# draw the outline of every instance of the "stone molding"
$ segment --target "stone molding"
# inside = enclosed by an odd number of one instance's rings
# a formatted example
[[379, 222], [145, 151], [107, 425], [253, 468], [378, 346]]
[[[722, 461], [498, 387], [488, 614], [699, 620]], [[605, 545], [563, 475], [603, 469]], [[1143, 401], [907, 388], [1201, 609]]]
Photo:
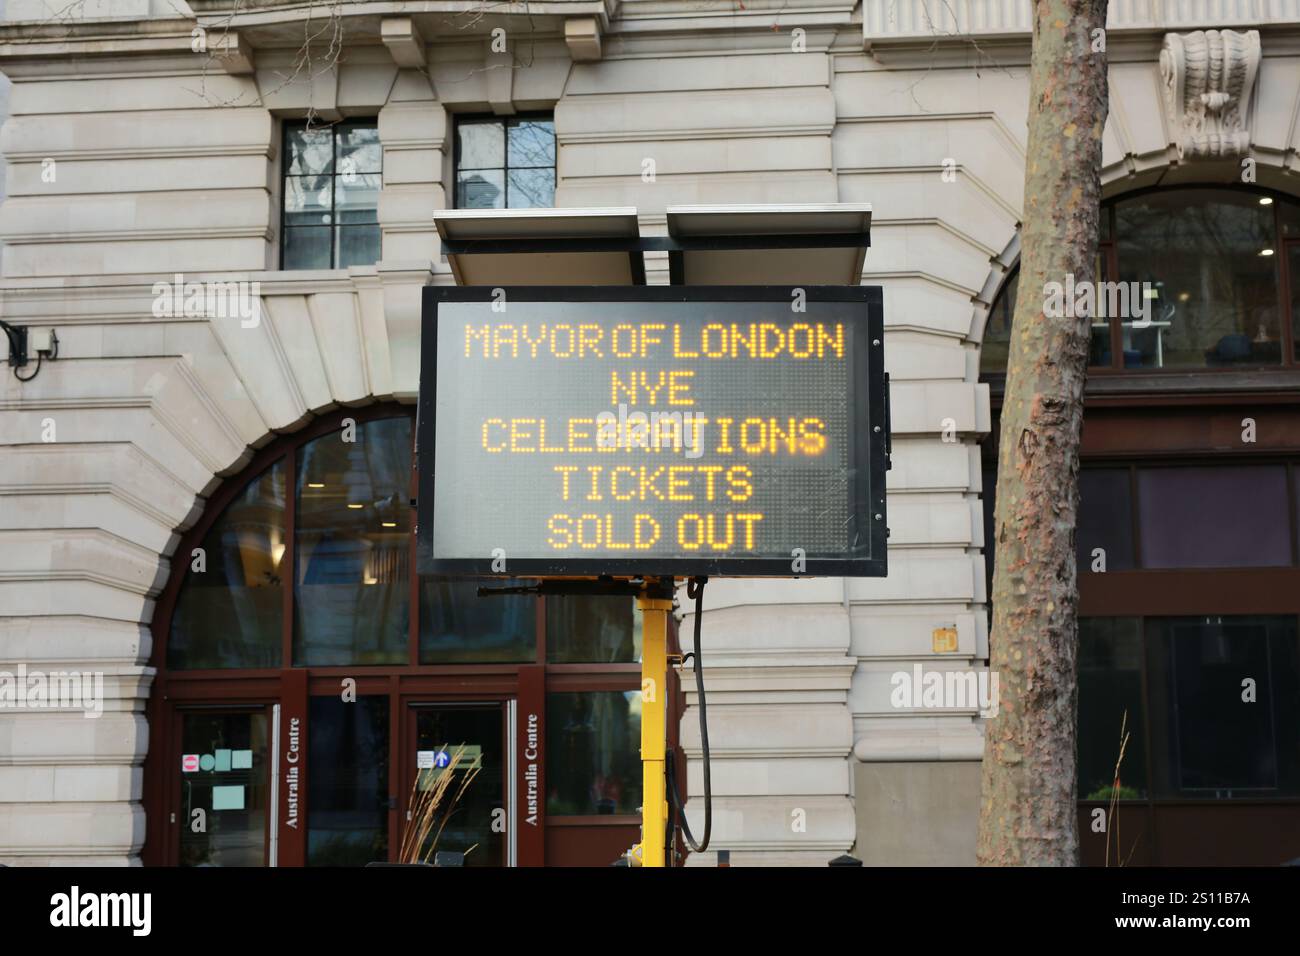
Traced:
[[1160, 56], [1160, 77], [1169, 131], [1181, 160], [1232, 158], [1246, 154], [1249, 148], [1248, 110], [1261, 59], [1259, 31], [1206, 30], [1184, 34], [1172, 33], [1165, 36]]

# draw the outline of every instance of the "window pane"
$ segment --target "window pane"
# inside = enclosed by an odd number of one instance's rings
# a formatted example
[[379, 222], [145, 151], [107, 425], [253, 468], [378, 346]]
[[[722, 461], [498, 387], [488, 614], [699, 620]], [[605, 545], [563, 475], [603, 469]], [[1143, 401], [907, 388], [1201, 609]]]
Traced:
[[555, 171], [551, 169], [511, 169], [509, 173], [508, 208], [542, 208], [554, 206]]
[[1142, 566], [1149, 568], [1240, 567], [1282, 566], [1291, 564], [1289, 513], [1285, 467], [1257, 466], [1143, 468], [1138, 471], [1139, 512]]
[[382, 150], [379, 140], [377, 126], [373, 124], [359, 125], [345, 125], [338, 127], [338, 142], [337, 146], [339, 161], [338, 173], [342, 174], [357, 173], [379, 173], [382, 169]]
[[558, 815], [635, 814], [641, 804], [642, 781], [640, 757], [640, 691], [599, 691], [580, 693], [552, 693], [547, 695], [547, 749], [546, 753], [547, 813]]
[[461, 122], [457, 124], [458, 158], [458, 170], [480, 169], [499, 169], [505, 166], [505, 136], [503, 122], [494, 120], [482, 122]]
[[529, 167], [549, 167], [553, 169], [556, 164], [554, 126], [553, 122], [548, 120], [522, 120], [511, 122], [508, 131], [508, 164], [510, 168]]
[[[1079, 800], [1110, 800], [1118, 776], [1120, 799], [1135, 799], [1147, 796], [1145, 730], [1142, 703], [1142, 632], [1138, 618], [1079, 618], [1078, 760], [1079, 764]], [[1129, 736], [1118, 772], [1122, 725]]]
[[[1131, 493], [1128, 469], [1082, 468], [1079, 473], [1080, 505], [1076, 535], [1078, 574], [1092, 573], [1095, 565], [1097, 571], [1128, 570], [1134, 567], [1132, 528]], [[1098, 548], [1103, 554], [1094, 554]]]
[[285, 138], [286, 154], [285, 161], [287, 174], [327, 174], [333, 172], [333, 134], [330, 128], [318, 128], [310, 130], [300, 127], [287, 127]]
[[1291, 286], [1291, 298], [1290, 307], [1293, 339], [1294, 359], [1300, 363], [1300, 244], [1289, 244], [1287, 255], [1289, 274]]
[[1153, 758], [1157, 795], [1197, 798], [1266, 797], [1300, 793], [1300, 658], [1297, 654], [1296, 618], [1242, 616], [1148, 619], [1146, 626], [1150, 673]]
[[[464, 705], [418, 706], [416, 720], [417, 777], [413, 781], [420, 792], [428, 793], [447, 772], [454, 775], [434, 813], [421, 847], [421, 859], [433, 859], [431, 851], [463, 852], [465, 866], [502, 866], [505, 862], [505, 831], [497, 822], [504, 819], [505, 801], [504, 717], [502, 705]], [[453, 768], [418, 768], [420, 751], [432, 755], [445, 753], [450, 761], [459, 750], [461, 757]]]
[[535, 661], [537, 605], [534, 597], [514, 595], [482, 597], [476, 596], [479, 585], [506, 586], [500, 579], [422, 577], [420, 581], [420, 663], [506, 663]]
[[337, 214], [337, 222], [341, 224], [377, 223], [377, 204], [381, 187], [380, 176], [372, 174], [351, 174], [337, 176], [334, 181], [335, 187], [335, 206]]
[[389, 698], [385, 696], [360, 696], [353, 702], [344, 702], [339, 696], [311, 697], [308, 735], [310, 752], [307, 863], [313, 866], [359, 866], [388, 859], [388, 794]]
[[[1110, 304], [1103, 295], [1097, 303], [1096, 311], [1091, 323], [1089, 365], [1106, 367], [1111, 365], [1111, 319], [1109, 315]], [[1109, 275], [1106, 250], [1101, 249], [1095, 262], [1095, 273], [1103, 283], [1113, 278]], [[1106, 221], [1109, 214], [1107, 210], [1102, 210], [1102, 220]]]
[[505, 208], [504, 172], [500, 170], [457, 171], [456, 202], [458, 208]]
[[290, 176], [284, 180], [284, 208], [287, 225], [329, 225], [331, 220], [333, 178], [325, 176]]
[[1124, 363], [1147, 367], [1191, 367], [1275, 364], [1280, 363], [1279, 326], [1274, 223], [1271, 207], [1260, 206], [1256, 195], [1220, 190], [1179, 189], [1148, 194], [1116, 204], [1118, 253], [1121, 282], [1151, 283], [1153, 295], [1149, 327], [1128, 318], [1123, 325], [1123, 348], [1134, 357]]
[[264, 866], [267, 862], [267, 810], [269, 799], [268, 717], [264, 710], [239, 713], [183, 712], [181, 724], [181, 753], [198, 758], [197, 769], [177, 768], [181, 774], [181, 820], [195, 821], [194, 810], [203, 810], [204, 828], [179, 825], [179, 862], [181, 866]]
[[1001, 375], [1006, 373], [1009, 353], [1009, 345], [1012, 321], [1017, 300], [1019, 273], [1017, 268], [1000, 290], [991, 307], [986, 324], [981, 346], [980, 360], [981, 372], [985, 374]]
[[1257, 196], [1257, 201], [1271, 209], [1275, 209], [1279, 222], [1281, 232], [1284, 238], [1300, 238], [1300, 206], [1289, 200], [1279, 200], [1273, 196]]
[[[982, 502], [983, 513], [985, 582], [986, 592], [991, 595], [994, 581], [996, 544], [995, 528], [996, 484], [997, 477], [996, 462], [988, 458], [981, 460]], [[988, 601], [986, 607], [990, 629], [992, 624], [992, 602]]]
[[404, 416], [358, 424], [352, 441], [348, 441], [350, 429], [327, 434], [305, 445], [299, 454], [295, 540], [296, 566], [294, 664], [317, 666], [359, 664], [403, 663], [407, 660], [409, 533], [408, 493], [411, 463], [411, 421]]
[[340, 226], [336, 233], [338, 238], [337, 267], [342, 268], [353, 265], [372, 265], [379, 260], [381, 238], [379, 225]]
[[197, 557], [191, 559], [173, 616], [167, 658], [170, 669], [245, 668], [277, 668], [282, 665], [283, 559], [285, 548], [285, 467], [282, 460], [248, 485], [223, 512], [201, 542], [203, 570], [195, 570]]
[[552, 663], [635, 663], [641, 660], [641, 615], [636, 612], [634, 599], [627, 597], [584, 597], [548, 596], [546, 600], [547, 627], [546, 634], [548, 661]]
[[331, 239], [333, 232], [330, 227], [286, 227], [282, 257], [282, 270], [300, 269], [331, 269]]

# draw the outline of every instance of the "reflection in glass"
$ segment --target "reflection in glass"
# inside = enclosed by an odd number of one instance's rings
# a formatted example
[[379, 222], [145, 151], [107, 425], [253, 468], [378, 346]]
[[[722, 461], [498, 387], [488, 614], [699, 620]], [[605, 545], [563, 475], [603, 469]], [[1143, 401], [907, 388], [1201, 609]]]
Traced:
[[1281, 465], [1142, 468], [1138, 470], [1139, 517], [1142, 564], [1144, 568], [1245, 567], [1283, 566], [1291, 564], [1291, 552], [1285, 467]]
[[308, 129], [302, 125], [287, 127], [285, 136], [287, 173], [296, 175], [331, 174], [333, 170], [333, 134], [330, 128], [318, 128]]
[[376, 123], [351, 122], [310, 130], [298, 123], [285, 126], [286, 165], [283, 186], [281, 269], [326, 269], [373, 264], [381, 257], [381, 237], [377, 221], [377, 205], [382, 183], [382, 152]]
[[1193, 367], [1240, 365], [1275, 365], [1281, 362], [1276, 240], [1272, 206], [1261, 206], [1255, 194], [1222, 190], [1180, 189], [1144, 194], [1115, 204], [1117, 247], [1121, 282], [1149, 283], [1152, 322], [1144, 328], [1138, 317], [1130, 316], [1123, 325], [1124, 366]]
[[180, 825], [180, 866], [263, 866], [266, 862], [268, 783], [268, 720], [264, 710], [239, 713], [183, 712], [181, 722], [181, 821], [195, 821], [195, 810], [203, 810], [204, 828]]
[[1297, 630], [1295, 617], [1214, 616], [1146, 620], [1146, 632], [1149, 661], [1153, 755], [1157, 795], [1221, 799], [1236, 797], [1293, 795], [1300, 792], [1300, 657], [1297, 653]]
[[555, 182], [555, 169], [510, 169], [509, 174], [507, 196], [508, 208], [543, 208], [552, 206], [554, 202]]
[[[1120, 321], [1122, 331], [1124, 329], [1122, 309], [1112, 307], [1111, 294], [1098, 295], [1095, 305], [1095, 312], [1090, 322], [1089, 366], [1112, 366], [1111, 330], [1113, 321]], [[1103, 248], [1094, 263], [1094, 273], [1102, 283], [1109, 283], [1114, 277], [1110, 275], [1108, 259]], [[1102, 221], [1109, 221], [1108, 211], [1102, 210]], [[1123, 301], [1117, 298], [1113, 305], [1122, 307]], [[1108, 288], [1103, 284], [1102, 289]]]
[[[1294, 360], [1300, 363], [1300, 243], [1287, 245], [1287, 251], [1289, 274], [1291, 278], [1291, 300], [1290, 305], [1293, 341]], [[1296, 229], [1300, 233], [1300, 224]]]
[[467, 170], [478, 169], [495, 169], [505, 167], [505, 135], [503, 121], [493, 119], [482, 121], [469, 121], [463, 120], [457, 123], [458, 168]]
[[547, 694], [546, 755], [547, 813], [558, 815], [599, 815], [636, 813], [641, 803], [642, 783], [640, 756], [640, 730], [641, 696], [639, 691], [598, 691], [575, 693], [551, 693]]
[[547, 657], [549, 663], [635, 663], [641, 660], [641, 615], [636, 612], [634, 599], [627, 597], [590, 597], [548, 596], [546, 600], [547, 633]]
[[[455, 775], [439, 807], [435, 823], [422, 849], [427, 852], [436, 835], [435, 851], [465, 852], [465, 866], [502, 866], [505, 862], [505, 828], [495, 824], [505, 813], [503, 747], [503, 709], [500, 704], [417, 706], [416, 715], [418, 786], [423, 789], [435, 786], [439, 775], [450, 772]], [[419, 755], [455, 754], [463, 746], [462, 757], [454, 769], [419, 768]], [[475, 774], [462, 791], [466, 775], [476, 770]]]
[[1012, 323], [1018, 294], [1019, 270], [1017, 266], [1002, 287], [989, 310], [981, 345], [980, 360], [982, 373], [996, 375], [1006, 374]]
[[505, 208], [504, 170], [474, 170], [457, 172], [457, 208]]
[[173, 617], [168, 648], [168, 667], [176, 669], [281, 667], [282, 659], [283, 583], [281, 577], [285, 547], [285, 467], [280, 461], [248, 485], [225, 509], [200, 544], [201, 554], [190, 559]]
[[327, 176], [287, 176], [284, 182], [285, 195], [284, 199], [285, 225], [300, 226], [322, 226], [331, 224], [331, 178]]
[[338, 138], [339, 172], [344, 173], [379, 173], [382, 168], [382, 148], [379, 141], [377, 125], [369, 124], [362, 125], [340, 124]]
[[1122, 725], [1130, 736], [1118, 774], [1119, 799], [1135, 799], [1147, 796], [1145, 728], [1142, 700], [1142, 633], [1138, 618], [1079, 618], [1078, 697], [1078, 741], [1079, 799], [1109, 801], [1116, 784]]
[[556, 147], [553, 121], [549, 119], [527, 118], [497, 119], [462, 119], [457, 125], [456, 205], [460, 208], [544, 208], [553, 206], [556, 183]]
[[420, 579], [420, 663], [499, 663], [532, 662], [536, 659], [536, 598], [518, 595], [479, 597], [476, 589], [481, 586], [503, 587], [520, 582], [497, 579], [454, 578], [426, 576]]
[[377, 223], [377, 203], [381, 185], [379, 176], [374, 174], [357, 174], [350, 176], [340, 176], [335, 179], [335, 205], [338, 223], [345, 224]]
[[[1003, 375], [1007, 372], [1012, 325], [1018, 298], [1020, 273], [1017, 265], [996, 296], [990, 308], [981, 344], [980, 359], [981, 373], [987, 375]], [[1089, 366], [1110, 365], [1110, 335], [1105, 302], [1102, 301], [1090, 323]], [[1096, 265], [1097, 275], [1107, 280], [1105, 256], [1099, 256]]]
[[294, 664], [314, 666], [405, 663], [407, 651], [410, 511], [407, 503], [411, 464], [411, 420], [403, 416], [357, 424], [354, 441], [347, 441], [348, 431], [342, 430], [319, 437], [303, 447], [299, 456], [296, 503]]
[[359, 866], [388, 859], [388, 785], [389, 697], [385, 696], [359, 696], [351, 703], [333, 695], [311, 698], [309, 730], [309, 781], [307, 863], [313, 866]]
[[554, 124], [548, 120], [513, 120], [508, 122], [508, 166], [512, 169], [531, 167], [549, 167], [553, 170], [556, 163]]

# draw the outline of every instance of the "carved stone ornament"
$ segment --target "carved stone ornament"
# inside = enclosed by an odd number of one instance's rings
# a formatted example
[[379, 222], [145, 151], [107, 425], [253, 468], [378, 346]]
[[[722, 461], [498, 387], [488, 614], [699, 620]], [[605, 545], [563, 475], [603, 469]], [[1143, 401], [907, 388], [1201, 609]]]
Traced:
[[1165, 35], [1160, 58], [1160, 68], [1165, 105], [1172, 135], [1181, 159], [1215, 159], [1242, 156], [1248, 151], [1250, 139], [1247, 123], [1249, 103], [1260, 63], [1261, 51], [1258, 31], [1207, 30], [1182, 34], [1170, 33]]

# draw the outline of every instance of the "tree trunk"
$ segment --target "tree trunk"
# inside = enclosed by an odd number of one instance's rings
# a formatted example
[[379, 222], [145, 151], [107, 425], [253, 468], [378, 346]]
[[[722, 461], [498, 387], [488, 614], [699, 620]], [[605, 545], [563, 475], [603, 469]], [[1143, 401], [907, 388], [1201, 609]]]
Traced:
[[1108, 0], [1035, 0], [1024, 205], [1018, 299], [1014, 314], [1000, 435], [995, 524], [995, 565], [990, 667], [998, 676], [998, 711], [986, 725], [978, 851], [980, 865], [1078, 865], [1076, 790], [1077, 602], [1075, 544], [1078, 456], [1091, 317], [1044, 306], [1050, 283], [1094, 281], [1098, 236], [1102, 137], [1108, 103], [1104, 29]]

